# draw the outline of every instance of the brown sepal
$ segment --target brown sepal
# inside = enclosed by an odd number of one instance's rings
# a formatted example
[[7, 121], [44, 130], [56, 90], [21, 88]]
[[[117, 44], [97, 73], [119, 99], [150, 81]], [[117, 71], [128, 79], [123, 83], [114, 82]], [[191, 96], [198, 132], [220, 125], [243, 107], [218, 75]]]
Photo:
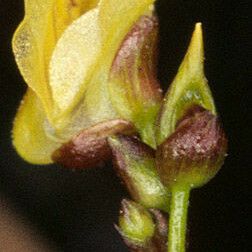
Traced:
[[167, 250], [167, 246], [168, 228], [168, 224], [167, 219], [168, 221], [168, 216], [167, 214], [156, 209], [150, 209], [150, 211], [152, 214], [154, 218], [154, 220], [156, 224], [156, 231], [153, 238], [152, 239], [151, 243], [152, 245], [151, 246], [157, 250], [153, 250], [153, 251], [158, 252], [166, 252]]
[[[214, 115], [210, 112], [198, 106], [194, 106], [186, 112], [184, 117], [178, 122], [175, 132], [168, 137], [157, 149], [157, 165], [160, 176], [164, 184], [168, 186], [175, 181], [176, 181], [183, 177], [183, 181], [187, 180], [189, 184], [194, 184], [194, 182], [189, 179], [194, 180], [195, 174], [197, 178], [201, 177], [203, 183], [198, 183], [203, 184], [213, 177], [220, 168], [226, 155], [227, 147], [227, 140], [221, 124], [217, 116]], [[186, 174], [192, 174], [192, 176], [188, 179]]]
[[[152, 16], [142, 16], [127, 35], [124, 40], [113, 62], [111, 70], [111, 77], [116, 76], [120, 76], [126, 83], [131, 85], [131, 90], [133, 99], [139, 99], [142, 95], [144, 100], [151, 100], [160, 101], [162, 97], [162, 91], [158, 82], [157, 75], [157, 62], [158, 50], [157, 46], [158, 36], [158, 18], [153, 14]], [[136, 85], [136, 78], [140, 81], [140, 86]]]
[[52, 158], [55, 162], [63, 165], [63, 166], [75, 169], [81, 169], [93, 167], [101, 165], [110, 159], [112, 154], [109, 146], [107, 141], [107, 137], [119, 133], [132, 134], [136, 131], [133, 126], [130, 122], [124, 120], [118, 119], [107, 121], [95, 125], [81, 132], [76, 136], [68, 142], [64, 144], [58, 149], [53, 153]]

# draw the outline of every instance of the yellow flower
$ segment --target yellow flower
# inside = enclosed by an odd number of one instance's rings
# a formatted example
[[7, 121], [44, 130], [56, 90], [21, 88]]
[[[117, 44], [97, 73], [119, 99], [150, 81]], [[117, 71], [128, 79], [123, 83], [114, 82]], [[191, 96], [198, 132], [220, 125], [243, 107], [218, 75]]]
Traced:
[[[13, 40], [13, 49], [18, 66], [28, 86], [28, 90], [21, 104], [15, 119], [13, 130], [13, 144], [20, 155], [29, 162], [36, 164], [48, 164], [52, 162], [52, 153], [83, 130], [88, 129], [96, 124], [121, 118], [131, 120], [137, 127], [142, 128], [141, 124], [137, 123], [137, 116], [131, 117], [125, 116], [118, 108], [118, 101], [111, 101], [111, 89], [109, 92], [110, 71], [117, 52], [126, 35], [137, 20], [144, 14], [149, 14], [154, 0], [100, 0], [25, 0], [25, 17], [15, 33]], [[147, 142], [152, 140], [142, 139]]]

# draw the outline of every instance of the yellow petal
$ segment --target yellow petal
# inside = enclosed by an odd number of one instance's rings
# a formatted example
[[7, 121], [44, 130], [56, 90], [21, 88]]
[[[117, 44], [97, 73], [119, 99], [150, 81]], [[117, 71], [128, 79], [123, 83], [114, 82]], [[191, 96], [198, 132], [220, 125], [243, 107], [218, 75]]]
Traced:
[[146, 14], [150, 14], [153, 10], [153, 6], [154, 0], [129, 0], [125, 1], [109, 0], [101, 0], [99, 6], [99, 22], [103, 44], [101, 59], [104, 59], [104, 62], [100, 61], [100, 66], [104, 65], [105, 60], [110, 66], [112, 62], [117, 50], [128, 32], [129, 32], [132, 26], [136, 23], [140, 16]]
[[110, 44], [114, 39], [115, 43], [117, 40], [122, 41], [125, 35], [137, 20], [142, 15], [150, 9], [152, 9], [152, 5], [154, 2], [154, 0], [128, 0], [124, 1], [112, 0], [101, 0], [99, 6], [100, 12], [99, 10], [100, 16], [100, 23], [102, 30], [103, 37], [107, 38], [111, 38], [108, 44]]
[[[96, 104], [100, 99], [104, 99], [101, 95], [102, 90], [103, 96], [107, 96], [106, 92], [109, 70], [116, 52], [125, 36], [131, 27], [138, 19], [140, 15], [145, 13], [154, 1], [146, 0], [144, 1], [101, 1], [97, 8], [85, 14], [73, 23], [64, 33], [58, 43], [54, 52], [50, 66], [50, 86], [52, 90], [53, 97], [59, 109], [56, 113], [58, 120], [55, 124], [59, 124], [60, 120], [65, 117], [64, 122], [69, 115], [81, 101], [85, 95], [85, 107], [89, 107], [91, 111], [95, 111], [91, 107], [97, 108]], [[112, 105], [104, 105], [99, 102], [99, 107], [104, 111], [108, 112], [108, 108]], [[92, 90], [98, 95], [91, 94], [87, 95], [87, 89]], [[56, 127], [63, 127], [61, 124]], [[118, 19], [121, 15], [120, 23]]]
[[72, 136], [78, 132], [100, 122], [118, 118], [111, 104], [109, 97], [107, 84], [108, 72], [102, 68], [96, 69], [93, 76], [92, 73], [101, 54], [102, 43], [101, 45], [100, 32], [98, 24], [98, 9], [93, 9], [82, 16], [67, 28], [58, 42], [53, 54], [50, 66], [50, 84], [54, 100], [59, 110], [56, 110], [54, 121], [54, 126], [59, 137], [64, 138]]
[[210, 111], [214, 114], [216, 113], [214, 102], [204, 74], [204, 56], [203, 39], [201, 23], [197, 23], [187, 52], [179, 68], [178, 72], [167, 93], [161, 111], [158, 125], [160, 126], [157, 131], [157, 139], [159, 145], [161, 143], [175, 130], [176, 124], [190, 106], [195, 105], [199, 105]]
[[48, 85], [48, 66], [52, 52], [59, 37], [66, 27], [75, 19], [90, 8], [92, 8], [97, 4], [97, 0], [82, 1], [80, 0], [25, 0], [25, 17], [15, 33], [13, 40], [13, 49], [19, 69], [25, 80], [29, 86], [37, 95], [40, 98], [48, 116], [50, 116], [51, 109], [53, 105], [50, 89]]
[[28, 90], [22, 102], [18, 111], [15, 119], [14, 124], [12, 135], [13, 139], [13, 144], [20, 156], [27, 161], [34, 164], [47, 164], [52, 163], [51, 155], [60, 145], [59, 143], [55, 142], [49, 138], [45, 133], [45, 128], [46, 118], [40, 101], [32, 90], [28, 89]]
[[82, 16], [67, 28], [58, 42], [52, 57], [50, 67], [50, 84], [54, 101], [60, 111], [70, 110], [70, 106], [78, 92], [84, 92], [87, 86], [87, 79], [92, 66], [97, 58], [100, 51], [101, 45], [98, 23], [98, 9], [93, 9]]

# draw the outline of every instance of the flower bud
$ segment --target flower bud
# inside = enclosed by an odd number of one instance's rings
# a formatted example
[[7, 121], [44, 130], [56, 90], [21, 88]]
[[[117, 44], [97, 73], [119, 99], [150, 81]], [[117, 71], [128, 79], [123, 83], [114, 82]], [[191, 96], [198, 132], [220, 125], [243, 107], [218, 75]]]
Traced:
[[210, 112], [198, 106], [194, 106], [186, 112], [184, 117], [180, 121], [177, 126], [175, 131], [157, 148], [157, 166], [160, 177], [164, 185], [168, 187], [173, 187], [174, 185], [185, 186], [192, 188], [201, 186], [208, 182], [218, 171], [223, 163], [226, 154], [227, 146], [227, 140], [218, 118]]
[[[84, 135], [89, 133], [96, 124], [112, 120], [121, 119], [128, 120], [120, 115], [113, 106], [110, 97], [108, 84], [113, 61], [120, 48], [121, 43], [134, 25], [141, 16], [150, 13], [150, 8], [155, 0], [127, 1], [108, 0], [104, 1], [92, 0], [83, 1], [79, 0], [74, 1], [66, 0], [40, 0], [38, 1], [25, 1], [25, 17], [15, 33], [13, 40], [13, 50], [20, 71], [28, 85], [28, 90], [21, 104], [16, 116], [12, 133], [13, 144], [19, 154], [27, 161], [34, 164], [48, 164], [53, 162], [52, 155], [62, 144], [70, 141], [69, 145], [61, 147], [73, 151], [69, 155], [79, 154], [80, 149], [75, 146], [76, 139], [83, 139], [80, 132], [85, 131]], [[82, 155], [76, 155], [74, 165], [79, 166], [79, 158], [83, 159]], [[97, 139], [98, 146], [103, 145]], [[58, 153], [53, 156], [58, 160]], [[90, 138], [84, 142], [91, 142]], [[73, 137], [75, 142], [71, 144]]]
[[[123, 239], [125, 243], [131, 251], [138, 252], [167, 252], [167, 234], [168, 232], [167, 215], [156, 209], [150, 209], [149, 211], [145, 209], [140, 205], [132, 201], [126, 200], [122, 200], [122, 208], [120, 212], [119, 223], [119, 228], [117, 225], [116, 227]], [[140, 236], [143, 242], [139, 242], [139, 239], [136, 239]]]
[[143, 205], [148, 208], [154, 208], [161, 209], [167, 212], [169, 204], [169, 194], [167, 190], [163, 185], [160, 180], [155, 166], [154, 151], [148, 146], [139, 141], [136, 137], [124, 136], [121, 135], [109, 138], [109, 143], [112, 150], [114, 163], [115, 168], [117, 173], [122, 180], [126, 186], [132, 198]]
[[126, 242], [127, 243], [137, 246], [141, 246], [145, 247], [150, 241], [155, 232], [155, 224], [150, 213], [143, 207], [141, 205], [129, 200], [124, 199], [122, 202], [122, 207], [120, 212], [119, 221], [119, 226], [118, 230], [123, 237]]

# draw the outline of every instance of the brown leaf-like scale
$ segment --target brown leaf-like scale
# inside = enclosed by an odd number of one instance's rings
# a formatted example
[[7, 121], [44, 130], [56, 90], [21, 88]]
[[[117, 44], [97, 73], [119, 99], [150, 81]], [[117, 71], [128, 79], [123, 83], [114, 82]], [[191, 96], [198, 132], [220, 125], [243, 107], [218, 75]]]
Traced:
[[63, 145], [57, 150], [53, 153], [52, 157], [54, 161], [66, 167], [77, 169], [91, 168], [92, 167], [98, 166], [109, 160], [111, 157], [111, 151], [107, 141], [107, 137], [119, 133], [132, 134], [135, 130], [131, 123], [127, 121], [119, 119], [107, 121], [98, 124], [85, 130], [81, 132], [71, 140]]
[[213, 177], [220, 168], [226, 155], [227, 145], [227, 140], [218, 117], [198, 106], [195, 106], [188, 110], [182, 119], [180, 120], [174, 133], [169, 136], [158, 148], [157, 153], [157, 166], [161, 180], [167, 187], [174, 183], [182, 183], [187, 184], [193, 187], [198, 185], [202, 185]]

